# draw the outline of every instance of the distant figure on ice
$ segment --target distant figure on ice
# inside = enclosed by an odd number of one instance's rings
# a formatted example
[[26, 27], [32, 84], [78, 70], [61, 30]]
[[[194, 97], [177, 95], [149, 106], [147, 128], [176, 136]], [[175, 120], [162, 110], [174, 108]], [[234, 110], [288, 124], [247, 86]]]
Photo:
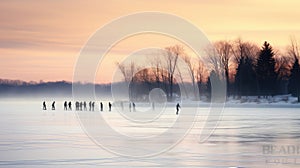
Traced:
[[72, 110], [72, 105], [71, 100], [68, 104], [69, 108], [69, 110], [73, 111]]
[[83, 103], [81, 102], [80, 101], [79, 106], [80, 111], [82, 111], [82, 109]]
[[104, 103], [100, 102], [100, 110], [102, 113], [103, 109], [103, 104]]
[[44, 100], [43, 105], [43, 110], [47, 110], [46, 106], [46, 102]]
[[153, 101], [152, 103], [152, 109], [154, 112], [155, 109], [155, 105]]
[[84, 111], [87, 111], [87, 105], [85, 101], [84, 101], [83, 105]]
[[131, 112], [131, 102], [129, 102], [129, 112]]
[[55, 110], [55, 101], [53, 101], [52, 106], [52, 110]]
[[91, 111], [92, 106], [92, 102], [90, 100], [89, 105], [89, 111]]
[[135, 108], [136, 106], [134, 102], [132, 104], [133, 108], [133, 112], [137, 111], [136, 110]]
[[67, 106], [67, 101], [65, 101], [64, 104], [64, 110], [67, 110], [68, 106], [67, 108], [68, 104]]
[[179, 109], [180, 108], [181, 108], [179, 104], [180, 103], [177, 103], [176, 108], [176, 115], [178, 115]]
[[112, 104], [109, 102], [108, 105], [109, 107], [109, 111], [111, 111]]
[[92, 111], [94, 111], [95, 103], [96, 102], [92, 102]]
[[121, 110], [124, 111], [124, 105], [122, 100], [120, 104], [121, 106]]
[[79, 102], [77, 100], [75, 103], [75, 108], [77, 112], [79, 109]]

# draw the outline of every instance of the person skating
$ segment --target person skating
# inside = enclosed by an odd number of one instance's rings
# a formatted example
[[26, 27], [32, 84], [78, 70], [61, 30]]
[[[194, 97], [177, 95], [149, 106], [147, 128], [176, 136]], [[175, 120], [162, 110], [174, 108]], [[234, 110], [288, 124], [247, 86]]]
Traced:
[[55, 101], [53, 101], [52, 106], [52, 110], [55, 110]]
[[94, 111], [95, 106], [95, 102], [92, 102], [92, 111]]
[[47, 110], [46, 104], [45, 100], [43, 103], [43, 110]]
[[103, 104], [104, 103], [100, 102], [100, 110], [102, 113], [103, 109]]
[[90, 100], [89, 105], [89, 111], [91, 111], [92, 107], [92, 102]]
[[108, 105], [109, 107], [109, 111], [111, 111], [112, 104], [109, 102]]
[[180, 108], [181, 108], [179, 104], [180, 103], [177, 103], [176, 108], [176, 114], [177, 116]]
[[82, 101], [81, 103], [80, 101], [79, 106], [80, 111], [82, 111], [83, 103]]
[[72, 105], [71, 100], [68, 104], [69, 108], [69, 110], [73, 111], [72, 110]]
[[64, 104], [64, 110], [67, 110], [68, 106], [67, 108], [67, 101], [65, 101]]
[[133, 108], [133, 112], [136, 112], [136, 107], [135, 109], [136, 106], [134, 102], [132, 104]]
[[84, 111], [87, 111], [87, 105], [85, 101], [84, 100], [83, 105]]
[[77, 100], [75, 103], [75, 108], [77, 112], [79, 109], [79, 102]]

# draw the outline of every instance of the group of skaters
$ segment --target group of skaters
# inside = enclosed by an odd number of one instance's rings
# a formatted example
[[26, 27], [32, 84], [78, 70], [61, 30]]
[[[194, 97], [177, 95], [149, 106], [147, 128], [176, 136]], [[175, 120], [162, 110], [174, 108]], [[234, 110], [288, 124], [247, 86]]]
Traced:
[[[75, 107], [76, 111], [88, 111], [87, 106], [87, 105], [86, 101], [82, 102], [75, 101], [77, 102], [75, 102]], [[64, 110], [67, 111], [69, 110], [72, 111], [72, 104], [71, 100], [70, 102], [65, 101], [63, 105], [64, 105]], [[89, 108], [89, 111], [94, 111], [95, 109], [95, 102], [90, 101], [88, 104]], [[53, 101], [51, 105], [51, 109], [54, 110], [56, 109], [55, 103], [57, 102]], [[43, 110], [47, 110], [47, 106], [45, 100], [43, 103]], [[112, 108], [112, 103], [110, 102], [108, 102], [108, 108], [110, 112]], [[100, 111], [103, 111], [103, 104], [104, 103], [100, 102]]]
[[[88, 111], [87, 106], [87, 105], [86, 101], [80, 102], [76, 101], [75, 103], [75, 107], [76, 111]], [[65, 101], [64, 104], [64, 110], [71, 110], [72, 112], [72, 104], [71, 100], [70, 102]], [[136, 104], [133, 102], [129, 102], [129, 112], [136, 112]], [[89, 108], [89, 111], [94, 111], [95, 109], [95, 102], [90, 101], [88, 104]], [[180, 106], [178, 102], [176, 105], [176, 114], [177, 116], [181, 107]], [[57, 109], [55, 107], [55, 101], [53, 101], [51, 105], [51, 109], [53, 110]], [[43, 110], [47, 110], [47, 106], [45, 100], [43, 103]], [[110, 112], [112, 108], [112, 103], [110, 102], [108, 102], [108, 108]], [[100, 106], [99, 107], [100, 111], [103, 111], [103, 104], [104, 103], [100, 102]], [[124, 106], [123, 102], [120, 103], [122, 111], [124, 110]], [[152, 103], [152, 108], [154, 111], [154, 103]]]
[[[87, 101], [81, 102], [76, 101], [75, 103], [76, 111], [94, 111], [95, 109], [95, 102], [90, 101], [88, 104], [85, 102]], [[99, 107], [100, 111], [103, 111], [103, 104], [104, 103], [100, 102], [100, 106]], [[112, 105], [109, 101], [108, 103], [108, 107], [109, 111], [111, 111]], [[87, 104], [89, 107], [90, 108], [87, 108]]]

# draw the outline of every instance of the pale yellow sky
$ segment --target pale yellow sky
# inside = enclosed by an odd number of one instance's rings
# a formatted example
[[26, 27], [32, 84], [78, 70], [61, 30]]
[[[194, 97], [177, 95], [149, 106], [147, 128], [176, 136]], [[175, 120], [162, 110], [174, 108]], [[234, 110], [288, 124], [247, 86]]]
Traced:
[[[300, 9], [299, 11], [300, 1], [292, 0], [269, 0], [265, 1], [255, 0], [194, 0], [176, 1], [172, 0], [160, 1], [148, 1], [144, 0], [128, 1], [115, 0], [107, 1], [97, 1], [91, 0], [87, 1], [65, 0], [60, 1], [46, 0], [41, 1], [31, 0], [2, 0], [0, 7], [0, 78], [29, 80], [39, 81], [72, 80], [73, 68], [80, 50], [89, 38], [96, 30], [112, 20], [122, 16], [137, 12], [148, 11], [156, 11], [170, 13], [186, 19], [195, 25], [204, 32], [211, 41], [222, 40], [228, 40], [240, 37], [245, 40], [254, 42], [260, 45], [266, 40], [270, 42], [273, 46], [278, 48], [286, 46], [289, 42], [289, 38], [293, 35], [298, 39], [300, 38]], [[167, 45], [173, 45], [177, 40], [161, 40], [149, 37], [150, 42], [140, 45], [140, 40], [122, 41], [122, 45], [115, 48], [115, 55], [125, 55], [132, 52], [140, 47], [147, 47], [146, 44], [164, 47]], [[107, 65], [101, 67], [110, 72], [105, 75], [100, 75], [99, 82], [108, 82], [110, 77], [110, 73], [114, 70], [114, 66]], [[113, 56], [105, 58], [114, 63]]]

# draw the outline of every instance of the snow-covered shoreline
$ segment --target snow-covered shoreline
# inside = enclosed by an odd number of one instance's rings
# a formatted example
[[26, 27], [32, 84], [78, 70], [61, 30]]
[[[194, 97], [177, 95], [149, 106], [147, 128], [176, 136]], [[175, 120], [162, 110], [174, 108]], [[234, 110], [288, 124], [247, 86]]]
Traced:
[[[240, 108], [258, 108], [256, 107], [265, 108], [300, 108], [300, 103], [297, 102], [297, 98], [290, 95], [278, 95], [272, 97], [264, 98], [256, 96], [244, 96], [238, 99], [231, 97], [227, 98], [226, 102], [222, 103], [224, 107], [235, 108], [235, 107]], [[70, 97], [18, 97], [12, 96], [14, 97], [0, 97], [0, 101], [5, 102], [17, 102], [15, 103], [33, 102], [40, 103], [44, 101], [48, 102], [55, 101], [59, 104], [65, 101], [77, 101]], [[211, 102], [205, 101], [202, 98], [200, 101], [196, 101], [189, 99], [185, 99], [179, 100], [173, 102], [169, 102], [165, 105], [168, 107], [175, 107], [176, 103], [180, 103], [182, 107], [209, 107], [213, 104]], [[101, 99], [97, 98], [95, 99], [91, 98], [84, 101], [89, 101], [91, 100], [96, 101], [96, 104], [101, 101], [104, 102], [114, 102], [112, 98], [105, 98]], [[139, 106], [151, 106], [151, 104], [146, 102], [134, 102]]]

